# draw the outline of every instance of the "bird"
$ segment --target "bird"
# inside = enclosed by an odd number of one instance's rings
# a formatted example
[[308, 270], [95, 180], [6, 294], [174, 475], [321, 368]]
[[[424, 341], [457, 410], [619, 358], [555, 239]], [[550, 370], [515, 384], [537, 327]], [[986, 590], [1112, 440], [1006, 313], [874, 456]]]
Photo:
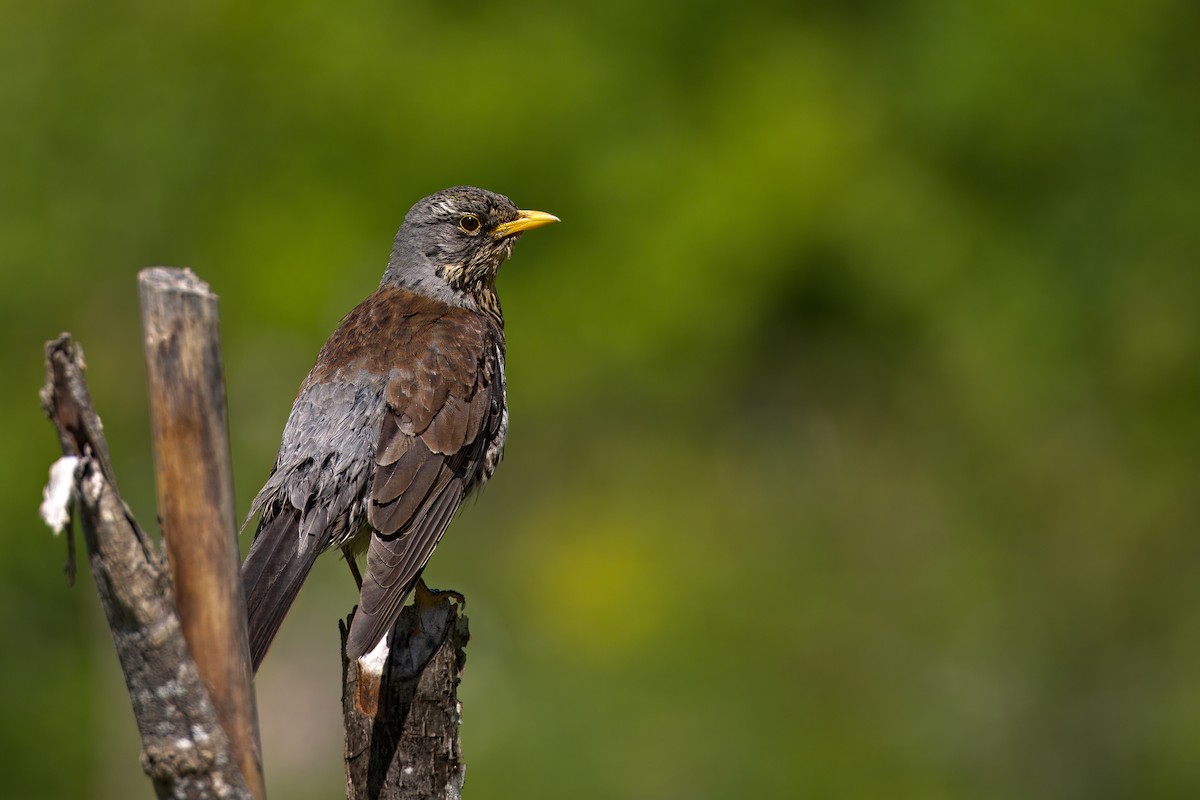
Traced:
[[[246, 602], [251, 663], [257, 672], [301, 586], [320, 553], [341, 548], [359, 585], [359, 603], [346, 640], [346, 657], [357, 660], [375, 648], [395, 623], [408, 595], [418, 587], [422, 571], [462, 502], [491, 478], [502, 458], [508, 427], [505, 370], [504, 320], [494, 281], [522, 233], [560, 220], [549, 213], [520, 209], [505, 196], [471, 186], [456, 186], [425, 197], [411, 207], [397, 233], [379, 288], [344, 317], [319, 352], [292, 405], [271, 472], [252, 503], [247, 522], [259, 515], [255, 534], [241, 570]], [[359, 573], [354, 559], [366, 549], [365, 573]]]

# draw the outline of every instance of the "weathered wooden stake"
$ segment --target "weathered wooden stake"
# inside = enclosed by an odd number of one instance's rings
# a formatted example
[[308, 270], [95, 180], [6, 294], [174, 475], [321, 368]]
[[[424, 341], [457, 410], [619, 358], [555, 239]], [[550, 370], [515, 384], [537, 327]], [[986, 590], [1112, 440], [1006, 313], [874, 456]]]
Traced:
[[158, 507], [178, 613], [188, 645], [247, 785], [257, 800], [265, 798], [256, 712], [251, 686], [244, 596], [240, 579], [235, 510], [219, 333], [218, 298], [189, 270], [152, 268], [141, 271], [139, 278], [157, 480]]
[[64, 457], [77, 458], [73, 480], [79, 520], [82, 524], [90, 569], [126, 681], [143, 748], [142, 768], [152, 778], [158, 798], [174, 800], [251, 800], [251, 795], [230, 752], [229, 744], [192, 659], [175, 610], [171, 582], [164, 559], [155, 544], [145, 536], [118, 494], [100, 419], [93, 410], [85, 379], [82, 353], [66, 334], [46, 345], [46, 381], [41, 393], [43, 408], [57, 429]]
[[470, 636], [461, 604], [450, 600], [451, 593], [441, 593], [436, 603], [416, 603], [406, 606], [389, 636], [390, 647], [353, 662], [345, 657], [345, 644], [353, 613], [341, 624], [343, 669], [343, 709], [345, 733], [345, 756], [348, 800], [460, 800], [465, 774], [459, 735], [461, 705], [456, 694], [465, 663], [464, 649]]

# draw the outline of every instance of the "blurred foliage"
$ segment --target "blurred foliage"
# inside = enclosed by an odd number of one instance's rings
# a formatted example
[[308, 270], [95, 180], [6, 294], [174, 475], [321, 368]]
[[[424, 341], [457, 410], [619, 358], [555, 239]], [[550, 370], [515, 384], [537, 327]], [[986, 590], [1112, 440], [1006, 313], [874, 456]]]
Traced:
[[[43, 341], [67, 329], [84, 345], [124, 491], [145, 524], [155, 517], [134, 272], [146, 264], [190, 265], [220, 293], [237, 487], [243, 508], [266, 474], [295, 388], [338, 318], [376, 285], [397, 223], [416, 198], [449, 185], [474, 182], [563, 217], [564, 224], [527, 236], [500, 278], [508, 325], [512, 426], [507, 461], [491, 488], [462, 515], [430, 566], [431, 582], [467, 593], [474, 636], [463, 690], [469, 797], [674, 798], [813, 797], [1013, 798], [1179, 797], [1200, 795], [1200, 547], [1197, 478], [1200, 474], [1200, 102], [1200, 6], [1187, 0], [660, 3], [555, 4], [78, 2], [0, 4], [0, 332], [5, 363], [0, 501], [9, 530], [0, 559], [0, 743], [3, 797], [149, 797], [127, 700], [86, 575], [70, 592], [56, 569], [63, 552], [34, 516], [55, 438], [36, 410]], [[341, 770], [336, 620], [355, 600], [345, 569], [333, 558], [319, 567], [259, 677], [268, 777], [274, 798], [339, 797]]]

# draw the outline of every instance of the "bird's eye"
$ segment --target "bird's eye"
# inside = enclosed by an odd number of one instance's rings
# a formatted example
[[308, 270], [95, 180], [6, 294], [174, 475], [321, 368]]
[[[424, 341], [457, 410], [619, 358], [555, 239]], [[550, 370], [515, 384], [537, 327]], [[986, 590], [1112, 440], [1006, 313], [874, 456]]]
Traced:
[[459, 226], [462, 231], [468, 234], [472, 235], [478, 232], [481, 227], [481, 221], [475, 214], [467, 213], [460, 217]]

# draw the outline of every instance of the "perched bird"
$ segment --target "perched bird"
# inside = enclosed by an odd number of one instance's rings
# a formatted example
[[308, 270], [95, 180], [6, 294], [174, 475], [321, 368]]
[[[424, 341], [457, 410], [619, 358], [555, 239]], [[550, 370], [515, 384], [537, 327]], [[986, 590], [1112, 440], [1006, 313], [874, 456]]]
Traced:
[[[548, 213], [518, 209], [508, 198], [475, 187], [456, 187], [425, 197], [411, 208], [398, 232], [379, 288], [343, 319], [320, 351], [293, 404], [271, 474], [253, 502], [250, 515], [261, 514], [254, 540], [242, 567], [253, 666], [256, 672], [318, 554], [340, 546], [360, 583], [360, 602], [347, 641], [348, 657], [357, 659], [374, 648], [392, 627], [429, 558], [463, 500], [490, 478], [502, 457], [507, 429], [504, 322], [495, 287], [496, 275], [521, 233], [559, 220]], [[366, 547], [366, 575], [360, 577], [353, 557]]]

